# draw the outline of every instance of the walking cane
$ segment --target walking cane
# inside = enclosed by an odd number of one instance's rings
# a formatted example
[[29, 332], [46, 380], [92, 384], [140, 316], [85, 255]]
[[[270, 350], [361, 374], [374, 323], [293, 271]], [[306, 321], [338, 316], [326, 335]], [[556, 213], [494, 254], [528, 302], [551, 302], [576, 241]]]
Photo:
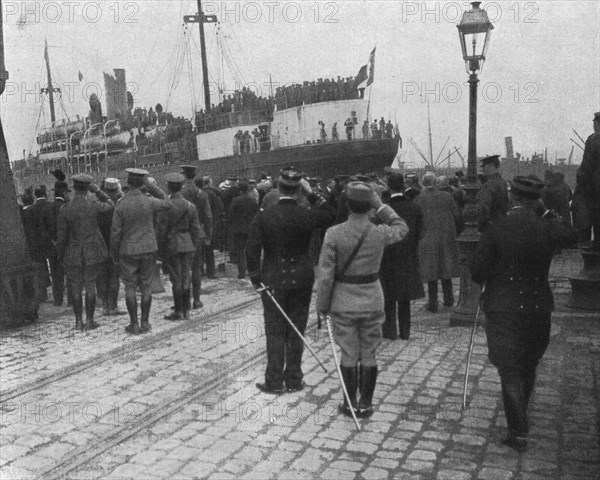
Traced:
[[262, 287], [256, 291], [262, 292], [266, 292], [269, 297], [285, 319], [297, 334], [300, 338], [306, 347], [327, 374], [327, 369], [319, 359], [314, 351], [307, 342], [305, 338], [293, 323], [292, 321], [279, 304], [275, 299], [272, 294], [265, 285], [261, 281], [260, 286]]
[[353, 419], [358, 430], [362, 430], [356, 416], [354, 409], [352, 406], [343, 377], [341, 371], [340, 364], [337, 357], [337, 352], [335, 348], [334, 340], [333, 335], [333, 331], [330, 324], [332, 318], [328, 315], [323, 316], [325, 319], [328, 335], [329, 338], [337, 373], [342, 387], [343, 393], [350, 410]]
[[463, 392], [462, 409], [464, 410], [466, 407], [466, 403], [468, 382], [468, 378], [471, 360], [474, 344], [474, 336], [477, 324], [478, 319], [480, 314], [480, 305], [478, 304], [475, 318], [473, 326], [471, 331], [469, 348], [468, 352], [467, 361], [465, 372], [465, 376]]

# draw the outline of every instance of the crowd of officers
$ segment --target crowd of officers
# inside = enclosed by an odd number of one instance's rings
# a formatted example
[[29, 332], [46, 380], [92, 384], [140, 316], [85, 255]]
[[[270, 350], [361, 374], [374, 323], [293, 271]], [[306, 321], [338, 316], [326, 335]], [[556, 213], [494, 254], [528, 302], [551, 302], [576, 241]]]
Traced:
[[[143, 169], [128, 169], [127, 186], [109, 177], [99, 189], [86, 174], [72, 176], [73, 198], [68, 200], [70, 189], [63, 176], [57, 176], [52, 203], [41, 186], [35, 190], [35, 202], [22, 210], [32, 258], [50, 267], [55, 306], [63, 303], [63, 277], [66, 271], [77, 330], [97, 328], [94, 315], [98, 287], [105, 315], [121, 315], [116, 303], [121, 278], [130, 321], [125, 331], [134, 334], [149, 332], [153, 281], [157, 275], [156, 259], [161, 258], [172, 283], [174, 308], [167, 320], [187, 320], [192, 309], [200, 308], [201, 276], [215, 277], [214, 249], [223, 244], [238, 269], [238, 279], [249, 278], [262, 297], [267, 348], [267, 364], [264, 381], [256, 385], [264, 393], [278, 394], [304, 389], [301, 359], [304, 346], [295, 329], [304, 334], [315, 280], [314, 265], [319, 264], [316, 304], [321, 318], [331, 320], [341, 352], [341, 372], [349, 397], [339, 407], [345, 415], [371, 416], [377, 376], [376, 350], [383, 338], [409, 340], [411, 323], [411, 301], [424, 296], [423, 282], [428, 284], [428, 311], [438, 312], [437, 287], [441, 280], [445, 307], [454, 305], [452, 278], [459, 276], [457, 238], [462, 229], [466, 196], [460, 175], [451, 180], [429, 172], [419, 179], [388, 167], [382, 180], [376, 174], [337, 176], [324, 182], [290, 167], [284, 168], [276, 181], [263, 173], [258, 182], [230, 177], [215, 188], [210, 177], [195, 179], [196, 167], [183, 165], [182, 172], [165, 175], [168, 192], [163, 192]], [[535, 178], [517, 176], [510, 185], [500, 176], [498, 155], [482, 159], [483, 182], [477, 201], [477, 225], [483, 235], [471, 266], [474, 280], [486, 286], [483, 298], [491, 360], [499, 369], [509, 433], [505, 443], [516, 449], [523, 449], [527, 432], [526, 410], [535, 378], [535, 368], [548, 343], [550, 315], [553, 305], [548, 279], [549, 262], [557, 249], [572, 244], [574, 235], [567, 222], [548, 210], [542, 200], [546, 185]], [[138, 317], [137, 290], [141, 292]]]

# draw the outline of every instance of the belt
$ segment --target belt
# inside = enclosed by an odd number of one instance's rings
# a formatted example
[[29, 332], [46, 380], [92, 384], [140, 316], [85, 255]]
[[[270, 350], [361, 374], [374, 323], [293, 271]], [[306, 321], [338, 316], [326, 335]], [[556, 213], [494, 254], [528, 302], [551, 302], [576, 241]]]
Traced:
[[353, 284], [366, 284], [376, 282], [379, 278], [379, 273], [371, 273], [373, 274], [359, 275], [345, 275], [340, 277], [336, 276], [335, 280], [340, 283]]

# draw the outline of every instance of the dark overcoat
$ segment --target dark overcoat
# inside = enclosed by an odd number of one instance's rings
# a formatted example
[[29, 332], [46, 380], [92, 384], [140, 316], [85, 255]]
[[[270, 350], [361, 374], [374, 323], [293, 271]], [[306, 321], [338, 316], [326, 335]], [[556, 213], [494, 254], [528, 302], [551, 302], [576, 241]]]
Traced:
[[470, 266], [473, 282], [486, 285], [482, 296], [484, 312], [543, 313], [551, 312], [554, 307], [553, 297], [548, 280], [548, 274], [553, 254], [560, 247], [566, 247], [574, 241], [575, 235], [573, 230], [555, 220], [540, 218], [531, 208], [517, 207], [510, 210], [508, 216], [493, 224], [483, 233]]
[[318, 207], [304, 208], [298, 205], [295, 199], [284, 197], [275, 205], [257, 215], [251, 225], [246, 252], [248, 269], [250, 277], [262, 277], [266, 284], [273, 289], [281, 289], [285, 290], [310, 288], [314, 283], [314, 272], [313, 263], [309, 254], [309, 247], [313, 230], [320, 228], [327, 228], [332, 224], [335, 217], [335, 212], [325, 201]]
[[386, 247], [382, 260], [380, 273], [382, 286], [386, 298], [398, 301], [412, 300], [424, 297], [424, 291], [421, 279], [419, 260], [418, 244], [422, 234], [423, 215], [419, 206], [411, 201], [403, 195], [393, 195], [389, 202], [390, 207], [405, 221], [409, 229], [408, 234], [399, 242]]
[[422, 189], [420, 194], [412, 201], [421, 208], [423, 216], [423, 235], [419, 245], [419, 255], [422, 278], [423, 282], [428, 282], [457, 277], [459, 273], [457, 234], [456, 226], [460, 221], [460, 214], [451, 194], [440, 191], [433, 187], [427, 187]]
[[248, 193], [243, 193], [236, 197], [231, 201], [231, 205], [228, 214], [230, 221], [230, 227], [233, 233], [244, 234], [248, 234], [250, 229], [251, 224], [259, 210], [258, 202]]

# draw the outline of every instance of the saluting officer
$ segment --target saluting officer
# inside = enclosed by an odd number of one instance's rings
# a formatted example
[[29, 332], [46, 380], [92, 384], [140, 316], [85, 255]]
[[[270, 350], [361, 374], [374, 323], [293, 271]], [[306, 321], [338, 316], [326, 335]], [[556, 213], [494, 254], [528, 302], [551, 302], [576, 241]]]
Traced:
[[[154, 213], [171, 209], [171, 204], [162, 190], [147, 179], [149, 172], [143, 169], [129, 168], [127, 181], [128, 190], [124, 197], [117, 202], [114, 211], [111, 232], [110, 251], [113, 261], [120, 264], [120, 271], [125, 290], [126, 305], [130, 318], [130, 323], [125, 330], [129, 333], [136, 334], [149, 332], [151, 328], [149, 318], [152, 300], [152, 279], [155, 271], [157, 244], [154, 223]], [[136, 291], [138, 285], [141, 291], [141, 328], [138, 322]], [[144, 185], [152, 196], [145, 195], [141, 190]]]
[[[280, 196], [277, 204], [258, 214], [251, 225], [247, 247], [247, 265], [252, 284], [258, 289], [263, 280], [271, 289], [274, 297], [301, 333], [305, 332], [314, 280], [314, 272], [309, 250], [313, 230], [327, 227], [333, 222], [335, 213], [325, 200], [312, 192], [300, 171], [291, 166], [281, 170], [278, 185]], [[264, 383], [258, 383], [257, 388], [266, 393], [282, 394], [287, 386], [288, 391], [300, 391], [304, 386], [301, 364], [303, 345], [302, 341], [281, 315], [269, 297], [262, 293], [267, 347], [267, 365]], [[298, 205], [300, 192], [306, 196], [311, 206], [307, 209]]]
[[[76, 321], [75, 328], [79, 330], [96, 328], [100, 326], [94, 321], [94, 315], [96, 304], [96, 281], [103, 262], [108, 258], [108, 251], [98, 225], [98, 214], [104, 211], [110, 211], [112, 204], [107, 195], [92, 183], [92, 177], [85, 174], [79, 174], [72, 177], [73, 183], [74, 199], [60, 210], [57, 223], [57, 249], [58, 255], [64, 266], [72, 287], [73, 305]], [[87, 197], [88, 190], [95, 193], [98, 199], [106, 203], [91, 202]], [[83, 308], [82, 290], [85, 286], [85, 299], [86, 325], [82, 321]]]
[[486, 179], [478, 196], [478, 229], [482, 232], [489, 227], [490, 223], [495, 223], [506, 216], [509, 206], [509, 201], [507, 183], [502, 177], [498, 170], [500, 165], [499, 155], [494, 155], [483, 158], [481, 161], [483, 173]]
[[175, 308], [173, 313], [164, 318], [168, 320], [180, 320], [189, 318], [191, 271], [194, 255], [202, 241], [201, 236], [201, 229], [195, 205], [184, 198], [181, 192], [185, 177], [177, 173], [170, 173], [165, 176], [172, 206], [168, 213], [167, 239], [166, 244], [167, 266], [172, 286], [173, 296]]
[[[203, 263], [203, 247], [210, 244], [213, 221], [208, 195], [197, 187], [194, 181], [196, 174], [196, 166], [184, 165], [181, 168], [186, 179], [184, 183], [181, 191], [184, 198], [196, 206], [198, 216], [201, 227], [201, 237], [202, 241], [196, 247], [196, 252], [193, 259], [192, 270], [192, 277], [193, 309], [198, 309], [203, 307], [200, 297], [201, 291], [201, 283]], [[190, 310], [187, 304], [185, 309]]]
[[570, 228], [542, 213], [545, 209], [539, 199], [544, 187], [542, 180], [516, 176], [511, 185], [510, 194], [513, 206], [506, 216], [493, 223], [482, 235], [470, 267], [473, 281], [486, 286], [482, 295], [483, 309], [486, 315], [486, 331], [490, 361], [497, 367], [500, 376], [504, 407], [508, 428], [508, 435], [502, 442], [518, 451], [525, 451], [528, 429], [527, 408], [534, 386], [537, 365], [549, 344], [551, 312], [554, 308], [553, 297], [548, 280], [548, 273], [554, 252], [560, 247], [565, 247], [575, 240], [575, 234]]

